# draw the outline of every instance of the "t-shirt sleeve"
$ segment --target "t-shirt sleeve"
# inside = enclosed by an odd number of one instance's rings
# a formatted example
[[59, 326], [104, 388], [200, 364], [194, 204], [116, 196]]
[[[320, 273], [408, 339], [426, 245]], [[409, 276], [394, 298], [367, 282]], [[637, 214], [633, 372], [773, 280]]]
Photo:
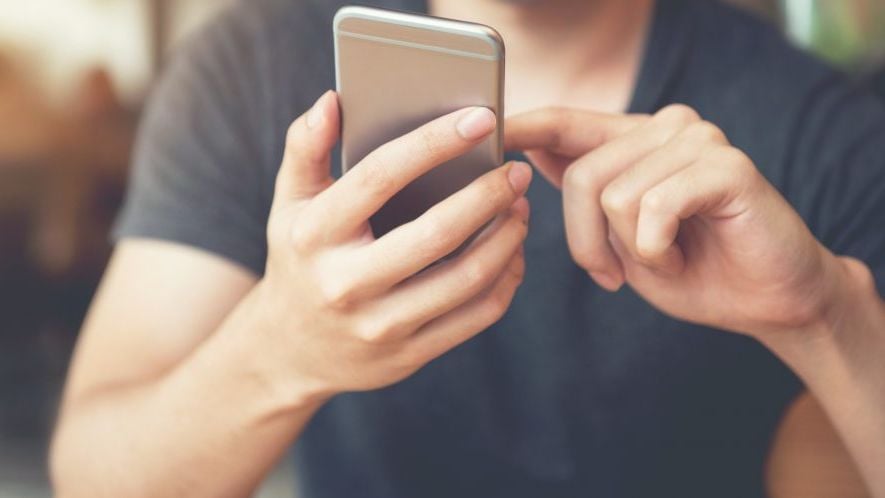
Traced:
[[222, 256], [259, 274], [263, 272], [266, 254], [265, 229], [267, 214], [261, 195], [262, 183], [258, 130], [249, 123], [255, 107], [251, 102], [255, 88], [247, 79], [256, 77], [243, 64], [248, 61], [246, 42], [237, 39], [236, 32], [225, 27], [221, 17], [216, 23], [193, 38], [169, 66], [150, 98], [137, 136], [128, 193], [113, 233], [113, 239], [140, 238], [160, 239], [188, 245]]
[[802, 136], [797, 139], [798, 146], [792, 176], [792, 191], [797, 193], [796, 202], [818, 239], [834, 253], [855, 257], [865, 262], [872, 270], [880, 294], [885, 295], [885, 104], [882, 100], [857, 90], [839, 86], [839, 90], [819, 93], [812, 104], [815, 110], [807, 115]]

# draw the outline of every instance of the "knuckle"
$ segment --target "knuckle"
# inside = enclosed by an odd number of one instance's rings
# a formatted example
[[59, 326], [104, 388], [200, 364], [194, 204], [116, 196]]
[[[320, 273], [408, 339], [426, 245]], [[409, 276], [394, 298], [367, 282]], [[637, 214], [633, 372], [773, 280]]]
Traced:
[[571, 240], [569, 243], [569, 249], [572, 259], [577, 265], [590, 272], [603, 271], [607, 268], [606, 252], [607, 248], [603, 246], [601, 242], [595, 242], [591, 240]]
[[563, 174], [563, 180], [562, 178], [563, 185], [569, 186], [583, 190], [586, 188], [586, 179], [582, 178], [583, 174], [579, 165], [576, 164], [566, 168]]
[[625, 258], [630, 260], [638, 264], [646, 267], [650, 267], [654, 266], [652, 262], [653, 258], [650, 258], [640, 252], [636, 244], [635, 236], [632, 240], [629, 248], [627, 248]]
[[385, 330], [380, 325], [373, 321], [368, 321], [355, 326], [352, 332], [353, 336], [360, 341], [369, 344], [376, 344], [380, 342], [385, 335]]
[[383, 325], [381, 332], [383, 338], [398, 338], [403, 336], [415, 328], [411, 322], [403, 317], [389, 317]]
[[843, 264], [848, 270], [853, 277], [859, 288], [869, 291], [876, 291], [876, 279], [871, 269], [862, 261], [856, 258], [848, 256], [843, 256], [842, 258]]
[[509, 306], [510, 301], [509, 294], [499, 290], [498, 291], [490, 293], [484, 302], [480, 313], [483, 325], [488, 326], [496, 322], [502, 318]]
[[660, 251], [656, 248], [641, 241], [637, 241], [636, 248], [636, 255], [640, 264], [646, 265], [650, 265], [654, 263], [660, 255]]
[[734, 147], [724, 147], [717, 152], [719, 167], [724, 168], [727, 173], [736, 181], [742, 181], [752, 179], [758, 173], [749, 157], [742, 151]]
[[576, 250], [572, 252], [572, 257], [576, 264], [585, 270], [591, 272], [596, 272], [605, 270], [605, 266], [600, 258], [596, 256], [593, 252], [585, 250]]
[[490, 274], [486, 266], [480, 261], [473, 259], [468, 259], [463, 262], [460, 274], [460, 280], [465, 288], [475, 291], [485, 288], [490, 280]]
[[356, 337], [365, 342], [371, 344], [378, 344], [387, 342], [398, 336], [404, 328], [404, 325], [388, 318], [383, 320], [367, 320], [357, 327], [354, 333]]
[[663, 108], [656, 113], [655, 117], [662, 121], [671, 122], [681, 125], [686, 125], [700, 120], [701, 119], [698, 113], [692, 108], [683, 104], [672, 104]]
[[320, 292], [323, 303], [329, 308], [337, 310], [346, 310], [351, 308], [355, 301], [355, 286], [343, 278], [328, 278], [323, 280], [320, 286]]
[[437, 217], [428, 218], [420, 235], [420, 244], [428, 251], [434, 253], [447, 250], [452, 245], [451, 240], [451, 231], [447, 224]]
[[314, 229], [307, 223], [295, 223], [288, 231], [288, 244], [295, 252], [302, 253], [310, 252], [316, 245], [317, 236]]
[[637, 243], [636, 248], [636, 258], [637, 262], [643, 265], [648, 265], [654, 258], [656, 256], [649, 246], [639, 243]]
[[726, 137], [723, 131], [716, 125], [706, 120], [701, 120], [690, 125], [687, 131], [690, 136], [698, 141], [707, 142], [714, 142], [721, 143], [726, 141]]
[[640, 210], [654, 212], [662, 212], [665, 206], [665, 198], [660, 191], [653, 189], [646, 192], [642, 197], [640, 201]]
[[571, 124], [573, 124], [574, 118], [574, 112], [566, 107], [560, 106], [554, 106], [546, 109], [547, 117], [554, 125], [562, 128], [563, 129], [568, 129]]
[[374, 193], [385, 192], [389, 190], [392, 186], [394, 181], [388, 169], [378, 157], [376, 154], [371, 154], [365, 158], [361, 164], [362, 170], [359, 178], [360, 187], [366, 191]]
[[605, 211], [615, 213], [625, 213], [629, 211], [633, 203], [632, 197], [628, 191], [622, 188], [614, 187], [609, 187], [604, 190], [601, 195], [600, 201]]
[[277, 249], [287, 252], [293, 251], [297, 254], [309, 253], [318, 245], [319, 235], [317, 231], [317, 227], [300, 213], [296, 213], [284, 207], [277, 207], [269, 214], [266, 227], [266, 234], [268, 247]]
[[494, 311], [493, 319], [496, 321], [504, 315], [508, 309], [511, 301], [512, 293], [508, 291], [499, 291], [493, 294], [492, 303], [492, 307]]
[[672, 157], [681, 158], [687, 161], [693, 160], [703, 153], [708, 144], [703, 140], [690, 135], [680, 135], [678, 139], [675, 140], [672, 146]]
[[593, 161], [589, 161], [575, 165], [566, 169], [563, 176], [563, 183], [584, 192], [589, 192], [594, 191], [599, 180], [599, 174], [595, 172], [601, 168], [594, 167]]

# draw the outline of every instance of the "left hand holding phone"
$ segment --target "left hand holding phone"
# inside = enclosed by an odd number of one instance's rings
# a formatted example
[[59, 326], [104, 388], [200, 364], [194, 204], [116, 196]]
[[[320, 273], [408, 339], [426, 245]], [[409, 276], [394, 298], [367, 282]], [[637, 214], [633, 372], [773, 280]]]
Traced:
[[[335, 182], [330, 175], [330, 152], [339, 137], [339, 111], [336, 93], [330, 91], [291, 126], [268, 224], [269, 253], [266, 272], [258, 288], [267, 343], [273, 362], [284, 374], [271, 377], [296, 380], [297, 386], [311, 386], [309, 394], [320, 398], [345, 391], [366, 390], [385, 386], [403, 379], [428, 362], [488, 327], [504, 314], [524, 274], [522, 245], [526, 235], [529, 207], [524, 195], [531, 179], [531, 168], [525, 163], [509, 163], [491, 171], [413, 220], [375, 240], [367, 220], [394, 194], [427, 171], [469, 150], [494, 131], [497, 119], [492, 111], [481, 107], [463, 109], [437, 119], [376, 149]], [[454, 250], [491, 220], [495, 220], [458, 256], [423, 270]]]

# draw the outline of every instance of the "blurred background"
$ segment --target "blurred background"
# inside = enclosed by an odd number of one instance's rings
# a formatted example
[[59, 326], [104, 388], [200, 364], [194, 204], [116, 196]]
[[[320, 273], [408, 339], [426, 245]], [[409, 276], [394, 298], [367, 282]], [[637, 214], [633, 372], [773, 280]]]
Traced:
[[[110, 251], [107, 234], [123, 195], [134, 131], [146, 96], [168, 57], [192, 31], [212, 17], [229, 0], [0, 0], [0, 261], [0, 498], [49, 497], [45, 467], [46, 447], [67, 364], [83, 315]], [[731, 0], [779, 24], [794, 42], [830, 61], [885, 94], [885, 0]], [[288, 475], [278, 471], [262, 492], [262, 497], [287, 496]]]

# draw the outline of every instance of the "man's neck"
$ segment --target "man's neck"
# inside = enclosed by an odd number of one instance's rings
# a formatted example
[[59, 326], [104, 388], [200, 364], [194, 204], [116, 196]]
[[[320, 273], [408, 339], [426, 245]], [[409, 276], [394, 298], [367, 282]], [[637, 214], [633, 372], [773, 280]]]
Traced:
[[547, 105], [562, 105], [609, 111], [621, 111], [627, 108], [641, 60], [643, 46], [655, 0], [429, 0], [431, 14], [491, 25], [500, 32], [507, 46], [507, 114]]

